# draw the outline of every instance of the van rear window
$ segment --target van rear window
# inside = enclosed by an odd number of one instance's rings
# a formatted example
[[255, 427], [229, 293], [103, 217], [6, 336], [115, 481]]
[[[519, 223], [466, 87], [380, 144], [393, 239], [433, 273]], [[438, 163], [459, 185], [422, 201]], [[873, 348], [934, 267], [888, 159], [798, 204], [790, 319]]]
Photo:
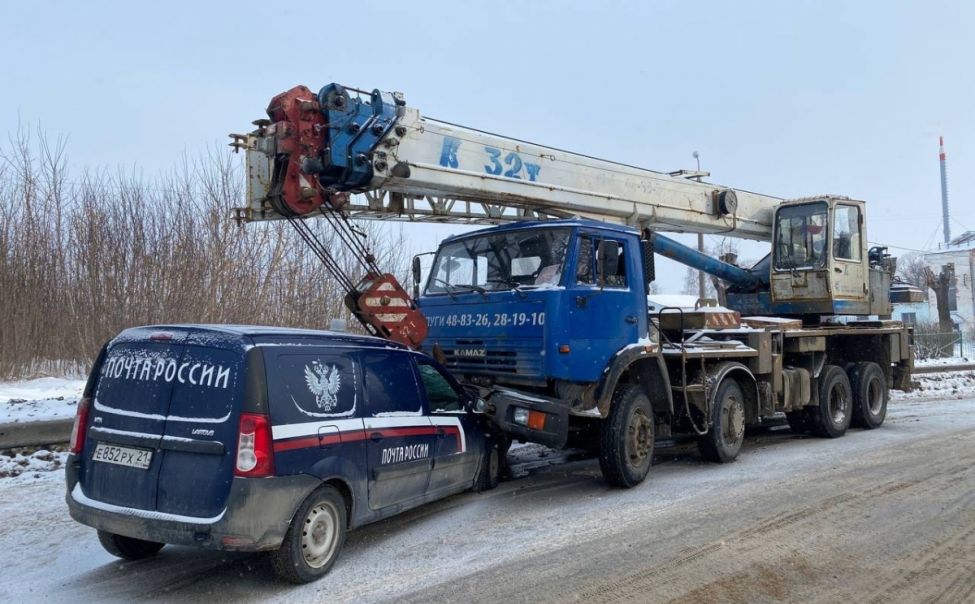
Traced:
[[285, 354], [277, 355], [269, 365], [268, 378], [272, 401], [272, 413], [276, 423], [289, 423], [307, 421], [311, 418], [341, 418], [354, 416], [358, 404], [359, 378], [357, 365], [353, 357], [335, 353], [313, 354]]

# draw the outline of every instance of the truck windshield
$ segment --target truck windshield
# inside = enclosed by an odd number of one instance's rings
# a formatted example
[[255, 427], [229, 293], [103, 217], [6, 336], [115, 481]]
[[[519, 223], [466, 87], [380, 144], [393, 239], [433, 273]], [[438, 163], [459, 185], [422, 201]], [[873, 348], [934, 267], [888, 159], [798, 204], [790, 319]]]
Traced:
[[784, 207], [777, 213], [775, 229], [775, 269], [786, 270], [800, 268], [811, 268], [823, 266], [826, 256], [827, 230], [827, 204], [823, 202]]
[[441, 294], [472, 290], [485, 291], [554, 286], [560, 283], [569, 240], [569, 230], [552, 228], [520, 231], [465, 238], [445, 245], [440, 249], [434, 262], [425, 292], [429, 294]]

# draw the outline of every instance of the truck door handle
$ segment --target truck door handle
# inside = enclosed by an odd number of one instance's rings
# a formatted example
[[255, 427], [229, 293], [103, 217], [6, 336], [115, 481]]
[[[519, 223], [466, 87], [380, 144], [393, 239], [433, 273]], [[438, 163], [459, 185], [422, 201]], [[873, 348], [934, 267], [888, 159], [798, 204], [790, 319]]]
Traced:
[[834, 267], [834, 271], [837, 273], [841, 273], [843, 272], [842, 268], [838, 267]]
[[630, 324], [637, 324], [638, 320], [636, 316], [629, 315], [631, 316], [625, 316], [625, 321]]
[[374, 441], [375, 442], [381, 441], [383, 438], [383, 434], [380, 432], [372, 432], [369, 436], [370, 440]]

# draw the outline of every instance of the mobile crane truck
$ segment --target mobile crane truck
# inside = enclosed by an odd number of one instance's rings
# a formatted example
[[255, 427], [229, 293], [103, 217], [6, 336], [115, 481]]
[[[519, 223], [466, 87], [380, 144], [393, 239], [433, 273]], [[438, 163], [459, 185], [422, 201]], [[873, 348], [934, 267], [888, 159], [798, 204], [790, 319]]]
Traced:
[[[910, 329], [890, 318], [889, 290], [895, 262], [883, 248], [868, 248], [864, 202], [831, 194], [790, 201], [701, 181], [703, 172], [660, 173], [535, 144], [421, 116], [399, 93], [370, 92], [329, 84], [316, 93], [301, 85], [276, 96], [253, 132], [233, 136], [232, 148], [246, 150], [248, 189], [246, 206], [235, 210], [238, 222], [288, 219], [347, 292], [346, 305], [369, 332], [431, 352], [465, 383], [479, 387], [496, 422], [514, 438], [560, 447], [585, 441], [598, 450], [602, 473], [610, 484], [631, 488], [646, 478], [656, 439], [682, 434], [696, 437], [704, 458], [730, 463], [739, 454], [746, 428], [784, 412], [793, 431], [840, 438], [851, 425], [875, 429], [883, 423], [890, 389], [909, 389], [913, 355]], [[352, 219], [499, 225], [442, 241], [424, 283], [418, 259], [413, 260], [413, 294], [380, 270]], [[657, 253], [718, 277], [727, 284], [726, 307], [665, 308], [650, 315], [647, 299]], [[770, 253], [752, 268], [742, 268], [705, 255], [664, 236], [659, 231], [721, 234], [772, 242]], [[305, 222], [313, 216], [329, 220], [362, 262], [366, 277], [357, 280], [345, 274]]]

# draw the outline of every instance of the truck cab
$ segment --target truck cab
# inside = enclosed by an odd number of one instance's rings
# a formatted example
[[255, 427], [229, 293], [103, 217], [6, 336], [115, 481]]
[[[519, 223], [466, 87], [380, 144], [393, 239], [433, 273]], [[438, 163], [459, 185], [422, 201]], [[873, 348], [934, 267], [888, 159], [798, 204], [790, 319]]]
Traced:
[[441, 244], [417, 301], [429, 323], [429, 335], [423, 348], [437, 355], [463, 381], [488, 387], [512, 387], [570, 402], [575, 412], [584, 412], [594, 407], [593, 390], [618, 352], [648, 338], [646, 245], [634, 229], [583, 219], [509, 224], [447, 239]]

